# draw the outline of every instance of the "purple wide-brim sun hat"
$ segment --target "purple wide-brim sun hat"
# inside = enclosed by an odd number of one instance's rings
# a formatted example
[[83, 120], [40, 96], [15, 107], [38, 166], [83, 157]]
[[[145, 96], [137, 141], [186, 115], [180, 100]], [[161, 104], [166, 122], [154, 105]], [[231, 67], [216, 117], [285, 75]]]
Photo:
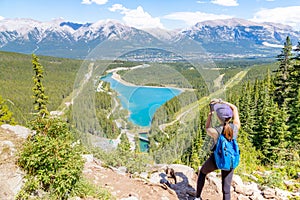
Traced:
[[214, 110], [219, 118], [224, 122], [226, 120], [224, 119], [231, 118], [233, 117], [233, 112], [232, 110], [228, 105], [224, 104], [223, 104], [218, 103], [214, 104]]

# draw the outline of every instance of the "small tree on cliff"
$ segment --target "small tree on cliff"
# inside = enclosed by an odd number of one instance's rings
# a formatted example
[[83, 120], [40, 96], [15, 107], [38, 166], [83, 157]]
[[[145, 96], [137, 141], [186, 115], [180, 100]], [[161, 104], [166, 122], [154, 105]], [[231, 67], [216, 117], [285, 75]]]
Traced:
[[129, 154], [130, 150], [130, 143], [126, 134], [124, 133], [123, 133], [120, 138], [120, 143], [118, 145], [117, 149], [122, 156], [125, 155], [123, 156], [127, 156]]
[[15, 120], [12, 115], [13, 114], [9, 109], [7, 105], [6, 106], [5, 101], [0, 95], [0, 125], [3, 124], [15, 124]]
[[32, 88], [34, 95], [33, 93], [34, 103], [34, 110], [36, 110], [39, 117], [44, 117], [49, 115], [46, 104], [48, 103], [48, 96], [45, 95], [45, 89], [42, 83], [43, 75], [43, 66], [40, 64], [37, 56], [33, 54], [32, 57], [32, 59], [33, 69], [35, 73], [33, 77], [34, 85], [33, 90]]

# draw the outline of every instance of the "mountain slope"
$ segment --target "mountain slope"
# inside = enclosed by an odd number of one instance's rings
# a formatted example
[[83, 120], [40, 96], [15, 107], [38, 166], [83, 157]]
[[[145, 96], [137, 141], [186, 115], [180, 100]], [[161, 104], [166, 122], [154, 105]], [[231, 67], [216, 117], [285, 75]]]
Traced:
[[183, 31], [182, 30], [182, 35], [190, 37], [194, 40], [201, 43], [205, 49], [209, 52], [215, 53], [232, 54], [258, 54], [267, 55], [271, 53], [273, 54], [271, 46], [279, 45], [283, 44], [287, 36], [290, 36], [294, 44], [297, 42], [300, 37], [300, 32], [295, 31], [289, 26], [279, 24], [269, 23], [258, 23], [240, 19], [232, 18], [234, 19], [218, 20], [201, 22]]
[[63, 57], [80, 58], [84, 58], [90, 54], [100, 44], [109, 43], [103, 46], [103, 50], [100, 54], [105, 53], [115, 48], [115, 52], [121, 52], [127, 49], [137, 49], [151, 47], [164, 48], [165, 45], [178, 46], [185, 47], [186, 51], [193, 52], [193, 48], [190, 48], [189, 43], [186, 43], [186, 38], [189, 38], [196, 42], [196, 45], [201, 46], [209, 53], [215, 56], [231, 57], [274, 56], [279, 52], [280, 48], [273, 48], [282, 45], [286, 37], [290, 35], [293, 45], [297, 43], [300, 36], [300, 32], [294, 30], [290, 27], [285, 25], [270, 23], [258, 23], [240, 19], [234, 19], [205, 21], [198, 23], [191, 27], [180, 31], [176, 30], [173, 31], [160, 29], [155, 29], [141, 30], [127, 26], [115, 20], [101, 20], [94, 23], [78, 24], [80, 23], [67, 22], [62, 19], [58, 19], [48, 22], [41, 22], [30, 19], [5, 19], [0, 21], [0, 50], [24, 53], [32, 53]]
[[0, 21], [0, 49], [6, 51], [11, 51], [25, 53], [32, 53], [64, 57], [83, 58], [92, 50], [104, 41], [117, 41], [136, 42], [147, 45], [148, 44], [158, 42], [160, 41], [147, 32], [126, 26], [116, 21], [102, 20], [92, 24], [78, 24], [70, 22], [64, 22], [61, 20], [54, 20], [50, 22], [40, 22], [29, 19], [6, 19]]

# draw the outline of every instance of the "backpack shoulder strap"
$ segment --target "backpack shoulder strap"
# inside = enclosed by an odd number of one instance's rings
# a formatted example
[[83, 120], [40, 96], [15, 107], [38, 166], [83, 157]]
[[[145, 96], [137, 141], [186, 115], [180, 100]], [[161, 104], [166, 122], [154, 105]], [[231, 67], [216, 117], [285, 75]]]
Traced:
[[219, 135], [222, 134], [223, 130], [223, 126], [219, 126], [215, 127], [215, 128]]
[[[220, 135], [221, 135], [223, 131], [223, 127], [222, 126], [218, 126], [213, 128], [217, 131], [219, 137]], [[219, 138], [218, 138], [216, 142], [212, 145], [211, 150], [212, 152], [215, 151], [217, 143], [218, 143]]]

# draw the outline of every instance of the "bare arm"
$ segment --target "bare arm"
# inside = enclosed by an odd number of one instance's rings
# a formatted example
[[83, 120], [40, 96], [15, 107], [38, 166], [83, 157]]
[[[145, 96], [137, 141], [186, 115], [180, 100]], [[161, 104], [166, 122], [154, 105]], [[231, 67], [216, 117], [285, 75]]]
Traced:
[[206, 123], [206, 129], [211, 128], [211, 120], [213, 112], [209, 112], [208, 117]]
[[211, 120], [213, 112], [209, 112], [208, 117], [206, 123], [206, 131], [209, 136], [210, 136], [216, 141], [218, 137], [218, 131], [217, 133], [216, 129], [212, 128], [211, 125]]

